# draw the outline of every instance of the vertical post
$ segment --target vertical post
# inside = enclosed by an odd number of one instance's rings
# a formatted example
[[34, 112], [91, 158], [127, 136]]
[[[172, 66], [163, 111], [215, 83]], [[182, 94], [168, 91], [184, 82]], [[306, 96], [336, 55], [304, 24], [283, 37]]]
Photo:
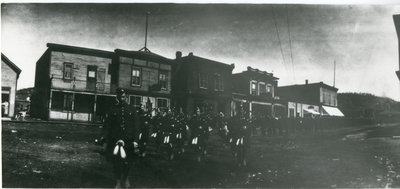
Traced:
[[94, 98], [94, 108], [93, 106], [94, 109], [92, 121], [95, 121], [96, 116], [97, 102], [97, 95], [95, 95]]
[[333, 83], [333, 87], [335, 87], [335, 82], [336, 68], [336, 62], [334, 59], [334, 76]]
[[49, 102], [48, 105], [49, 105], [48, 108], [48, 118], [50, 119], [51, 108], [52, 96], [52, 90], [50, 90]]
[[75, 93], [72, 93], [72, 98], [71, 113], [71, 122], [73, 119], [74, 110], [75, 102]]
[[148, 11], [146, 14], [146, 21], [145, 36], [145, 49], [144, 49], [146, 52], [147, 48], [147, 39], [148, 25], [148, 17], [150, 13]]

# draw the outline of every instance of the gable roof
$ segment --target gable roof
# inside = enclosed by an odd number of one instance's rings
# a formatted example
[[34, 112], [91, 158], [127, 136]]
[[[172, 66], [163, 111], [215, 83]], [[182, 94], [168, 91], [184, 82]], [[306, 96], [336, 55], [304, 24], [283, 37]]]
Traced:
[[1, 54], [1, 60], [4, 62], [12, 69], [17, 73], [17, 78], [18, 78], [21, 72], [21, 69], [17, 66], [2, 53]]

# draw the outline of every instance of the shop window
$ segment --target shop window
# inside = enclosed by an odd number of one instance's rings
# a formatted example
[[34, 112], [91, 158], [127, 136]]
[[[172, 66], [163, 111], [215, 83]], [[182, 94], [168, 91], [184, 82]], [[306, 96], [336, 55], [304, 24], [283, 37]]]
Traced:
[[72, 109], [72, 100], [73, 102], [72, 94], [70, 93], [57, 92], [53, 92], [52, 95], [51, 109], [53, 110], [60, 111], [71, 111]]
[[142, 103], [141, 105], [142, 101], [142, 97], [140, 96], [130, 96], [129, 99], [130, 105], [131, 105], [138, 108], [141, 107]]

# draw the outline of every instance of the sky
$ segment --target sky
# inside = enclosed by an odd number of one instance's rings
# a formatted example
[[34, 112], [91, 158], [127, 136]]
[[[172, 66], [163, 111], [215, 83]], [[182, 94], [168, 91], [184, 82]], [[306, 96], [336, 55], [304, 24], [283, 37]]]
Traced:
[[81, 3], [77, 4], [55, 3], [51, 4], [19, 3], [2, 3], [1, 8], [1, 51], [22, 70], [18, 83], [18, 89], [34, 86], [35, 68], [36, 62], [45, 51], [47, 42], [111, 51], [115, 49], [138, 50], [144, 46], [146, 12], [150, 12], [149, 19], [147, 47], [153, 52], [169, 58], [175, 58], [175, 51], [181, 51], [185, 57], [191, 51], [194, 55], [230, 64], [235, 63], [234, 73], [243, 72], [248, 66], [272, 73], [279, 78], [278, 86], [304, 84], [306, 78], [310, 83], [323, 82], [333, 86], [334, 78], [334, 61], [336, 65], [336, 75], [335, 86], [342, 92], [364, 92], [400, 100], [400, 83], [395, 74], [399, 67], [398, 41], [392, 16], [400, 13], [400, 3], [384, 4], [355, 4], [351, 5], [339, 4], [334, 5], [300, 4], [173, 4], [140, 4], [136, 3], [124, 4], [105, 4]]

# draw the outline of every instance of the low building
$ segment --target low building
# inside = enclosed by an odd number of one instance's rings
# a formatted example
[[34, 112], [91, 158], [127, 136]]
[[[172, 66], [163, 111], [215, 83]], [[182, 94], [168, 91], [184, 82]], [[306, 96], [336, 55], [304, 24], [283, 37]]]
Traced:
[[140, 107], [147, 110], [155, 108], [166, 109], [170, 107], [171, 103], [171, 92], [172, 88], [171, 81], [171, 72], [174, 61], [172, 60], [151, 52], [149, 50], [141, 51], [129, 51], [120, 49], [116, 49], [115, 52], [116, 57], [115, 60], [115, 69], [114, 76], [112, 83], [116, 84], [112, 86], [125, 89], [130, 104], [136, 107]]
[[55, 120], [97, 121], [100, 121], [111, 104], [115, 99], [111, 84], [111, 66], [114, 54], [113, 52], [72, 46], [48, 43], [48, 48], [37, 62], [36, 67], [34, 90], [31, 100], [31, 116], [37, 118]]
[[17, 89], [16, 96], [16, 111], [24, 111], [28, 113], [30, 113], [30, 104], [31, 100], [30, 100], [33, 93], [34, 89], [33, 87], [29, 88], [26, 88], [18, 90]]
[[261, 71], [258, 69], [247, 67], [247, 70], [240, 73], [233, 74], [233, 99], [234, 115], [240, 104], [250, 115], [258, 116], [262, 116], [279, 117], [286, 116], [286, 106], [279, 99], [275, 94], [275, 90], [277, 86], [278, 80], [279, 78], [274, 77], [272, 73], [269, 73], [265, 71]]
[[231, 111], [232, 89], [232, 71], [235, 65], [231, 64], [231, 65], [216, 61], [193, 55], [193, 53], [189, 53], [189, 55], [184, 57], [181, 56], [181, 52], [177, 52], [176, 57], [176, 64], [173, 71], [174, 77], [173, 85], [174, 103], [174, 107], [181, 110], [186, 113], [193, 114], [199, 107], [201, 112], [222, 112], [227, 115], [230, 115]]
[[277, 88], [277, 92], [280, 97], [287, 102], [287, 113], [288, 117], [301, 117], [324, 116], [344, 116], [342, 112], [337, 108], [337, 93], [338, 89], [323, 83], [324, 82], [314, 83], [309, 83], [306, 79], [306, 83], [303, 85], [298, 85], [282, 86]]
[[21, 72], [21, 69], [17, 66], [2, 53], [1, 54], [1, 73], [2, 99], [2, 118], [8, 117], [9, 118], [14, 117], [15, 113], [15, 99], [17, 88], [17, 81]]

